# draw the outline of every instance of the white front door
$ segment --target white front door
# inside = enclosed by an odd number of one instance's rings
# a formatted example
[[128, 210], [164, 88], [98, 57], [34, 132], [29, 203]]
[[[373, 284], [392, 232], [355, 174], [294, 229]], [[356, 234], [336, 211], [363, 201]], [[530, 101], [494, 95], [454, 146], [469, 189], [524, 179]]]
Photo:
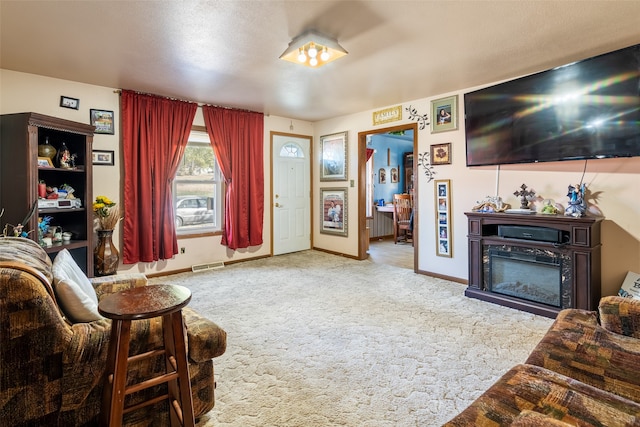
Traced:
[[311, 229], [310, 225], [311, 217], [310, 158], [311, 137], [275, 134], [272, 137], [272, 172], [273, 180], [272, 203], [273, 254], [277, 255], [311, 249]]

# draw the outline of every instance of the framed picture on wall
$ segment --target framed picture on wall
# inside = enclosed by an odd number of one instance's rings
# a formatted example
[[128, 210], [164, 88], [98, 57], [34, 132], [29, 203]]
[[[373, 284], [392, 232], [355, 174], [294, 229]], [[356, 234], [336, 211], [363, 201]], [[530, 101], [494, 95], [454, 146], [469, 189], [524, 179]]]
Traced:
[[444, 257], [452, 257], [452, 236], [451, 205], [451, 185], [450, 180], [436, 180], [434, 183], [436, 218], [436, 255]]
[[79, 99], [65, 96], [61, 96], [60, 99], [60, 107], [68, 108], [78, 110], [79, 108]]
[[114, 159], [114, 150], [92, 150], [92, 165], [101, 165], [112, 166], [115, 164]]
[[399, 167], [393, 167], [395, 168], [391, 168], [390, 172], [391, 178], [390, 182], [393, 183], [398, 183], [399, 181], [399, 177], [398, 170], [399, 172]]
[[347, 188], [320, 188], [321, 201], [320, 212], [322, 212], [320, 228], [320, 233], [338, 235], [346, 237], [348, 236], [347, 220], [348, 216], [347, 207]]
[[320, 181], [343, 181], [347, 180], [347, 131], [320, 137], [321, 151], [321, 162]]
[[95, 134], [114, 134], [115, 127], [114, 118], [114, 112], [108, 110], [90, 109], [90, 124], [95, 126]]
[[378, 174], [378, 183], [381, 184], [386, 184], [386, 172], [385, 168], [380, 168]]
[[454, 130], [458, 129], [457, 114], [457, 95], [432, 101], [431, 102], [431, 112], [432, 116], [431, 125], [431, 133], [436, 133], [446, 131]]
[[451, 164], [451, 143], [444, 143], [442, 144], [434, 144], [430, 146], [431, 165], [444, 165]]

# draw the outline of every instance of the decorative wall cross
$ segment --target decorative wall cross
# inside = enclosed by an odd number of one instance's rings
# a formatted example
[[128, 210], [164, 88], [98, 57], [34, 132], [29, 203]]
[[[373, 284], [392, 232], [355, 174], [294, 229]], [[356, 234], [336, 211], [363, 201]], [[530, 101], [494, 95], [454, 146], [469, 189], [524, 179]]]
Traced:
[[521, 204], [520, 209], [529, 209], [529, 203], [528, 199], [533, 198], [531, 197], [535, 196], [535, 191], [531, 190], [526, 190], [527, 186], [523, 183], [520, 188], [522, 189], [519, 191], [515, 191], [513, 194], [516, 196], [521, 197]]

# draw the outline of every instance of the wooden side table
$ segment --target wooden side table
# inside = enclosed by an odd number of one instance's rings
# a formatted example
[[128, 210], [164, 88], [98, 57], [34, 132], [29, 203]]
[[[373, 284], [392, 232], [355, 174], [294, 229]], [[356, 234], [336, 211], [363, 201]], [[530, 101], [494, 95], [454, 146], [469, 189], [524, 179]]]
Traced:
[[[126, 290], [107, 296], [101, 300], [98, 307], [100, 314], [113, 320], [105, 375], [101, 416], [101, 426], [121, 426], [123, 414], [169, 399], [171, 426], [194, 426], [195, 423], [183, 323], [182, 310], [191, 300], [191, 292], [183, 286], [169, 285], [150, 285]], [[142, 354], [129, 356], [130, 333], [131, 321], [162, 316], [164, 347]], [[126, 381], [128, 364], [137, 362], [164, 354], [166, 363], [166, 373], [139, 383], [127, 386]], [[168, 384], [168, 393], [128, 407], [124, 406], [125, 396], [163, 383]]]

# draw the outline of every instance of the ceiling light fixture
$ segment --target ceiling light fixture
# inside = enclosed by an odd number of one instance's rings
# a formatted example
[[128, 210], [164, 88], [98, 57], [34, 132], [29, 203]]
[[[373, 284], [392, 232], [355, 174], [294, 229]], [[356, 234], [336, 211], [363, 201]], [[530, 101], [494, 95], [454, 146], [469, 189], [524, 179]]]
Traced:
[[289, 44], [289, 46], [280, 57], [280, 59], [302, 64], [313, 68], [317, 68], [335, 60], [348, 54], [348, 52], [334, 39], [321, 34], [315, 31], [310, 30], [294, 38]]

